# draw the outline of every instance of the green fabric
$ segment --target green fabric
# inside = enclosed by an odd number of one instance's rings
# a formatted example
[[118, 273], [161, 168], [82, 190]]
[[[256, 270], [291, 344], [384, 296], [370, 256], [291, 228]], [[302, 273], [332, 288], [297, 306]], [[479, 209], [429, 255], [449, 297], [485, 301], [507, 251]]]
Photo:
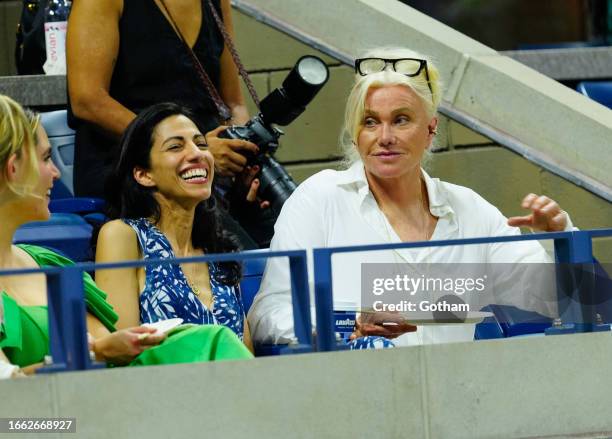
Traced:
[[11, 363], [22, 367], [44, 361], [44, 357], [48, 352], [49, 341], [48, 336], [48, 323], [47, 308], [43, 306], [35, 306], [21, 307], [9, 296], [3, 292], [1, 296], [4, 310], [4, 321], [1, 329], [0, 346]]
[[169, 337], [164, 343], [148, 349], [138, 356], [129, 366], [157, 365], [227, 360], [253, 358], [251, 353], [232, 330], [224, 326], [218, 325], [190, 325], [181, 325], [169, 333]]
[[[85, 301], [88, 311], [102, 322], [103, 325], [111, 332], [115, 331], [115, 324], [118, 320], [118, 316], [114, 311], [112, 307], [106, 300], [107, 294], [98, 287], [88, 273], [84, 272], [83, 274]], [[74, 265], [74, 262], [48, 249], [33, 245], [21, 244], [17, 246], [27, 252], [35, 261], [41, 267], [62, 267]]]
[[13, 299], [4, 292], [2, 291], [0, 299], [2, 302], [2, 308], [4, 316], [2, 320], [0, 320], [0, 347], [6, 346], [17, 347], [21, 349], [21, 326], [20, 319], [21, 319], [19, 307]]
[[[169, 333], [169, 337], [161, 344], [148, 349], [135, 359], [129, 366], [154, 365], [251, 358], [253, 356], [230, 328], [218, 325], [182, 325]], [[0, 323], [0, 346], [11, 362], [21, 367], [41, 362], [49, 352], [48, 314], [46, 306], [20, 306], [9, 296], [3, 292], [1, 297], [5, 316]], [[114, 324], [118, 318], [111, 305], [106, 302], [107, 294], [98, 288], [89, 274], [84, 273], [84, 287], [87, 310], [101, 320], [111, 332], [115, 331]], [[42, 267], [51, 266], [63, 266], [74, 265], [72, 261], [45, 248], [29, 245], [18, 245], [25, 251]]]

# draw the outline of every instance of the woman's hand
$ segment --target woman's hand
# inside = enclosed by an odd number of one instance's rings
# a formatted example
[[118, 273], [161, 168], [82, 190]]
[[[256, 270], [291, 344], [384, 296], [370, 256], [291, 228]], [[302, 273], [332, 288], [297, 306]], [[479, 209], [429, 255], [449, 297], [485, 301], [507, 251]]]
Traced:
[[258, 198], [257, 193], [259, 189], [260, 185], [260, 180], [256, 176], [260, 169], [259, 165], [253, 166], [247, 166], [241, 176], [243, 187], [248, 188], [248, 191], [246, 195], [246, 201], [250, 203], [258, 202], [259, 208], [264, 209], [270, 206], [270, 202], [269, 201]]
[[552, 232], [565, 230], [568, 223], [568, 217], [566, 212], [562, 210], [558, 204], [553, 200], [543, 195], [539, 196], [532, 193], [526, 196], [521, 203], [521, 207], [533, 211], [530, 215], [508, 218], [508, 225], [518, 227], [529, 227], [536, 231]]
[[254, 155], [260, 150], [254, 143], [239, 139], [229, 139], [217, 137], [220, 133], [228, 128], [227, 126], [220, 126], [204, 135], [214, 159], [216, 172], [223, 176], [235, 176], [243, 171], [247, 164], [247, 155]]
[[261, 182], [257, 176], [260, 170], [260, 165], [255, 165], [251, 166], [246, 166], [241, 174], [237, 176], [232, 187], [229, 195], [230, 205], [230, 213], [240, 221], [249, 221], [252, 215], [256, 215], [259, 210], [268, 208], [270, 205], [270, 201], [261, 199], [258, 195]]
[[417, 327], [406, 322], [404, 318], [397, 313], [387, 312], [370, 312], [363, 313], [356, 319], [355, 330], [350, 336], [350, 340], [365, 336], [380, 336], [388, 338], [395, 338], [405, 333], [417, 331]]
[[166, 334], [162, 333], [156, 333], [156, 329], [142, 326], [120, 330], [100, 338], [93, 342], [93, 350], [98, 360], [112, 363], [118, 365], [124, 365], [129, 363], [137, 356], [147, 349], [160, 343], [166, 338]]

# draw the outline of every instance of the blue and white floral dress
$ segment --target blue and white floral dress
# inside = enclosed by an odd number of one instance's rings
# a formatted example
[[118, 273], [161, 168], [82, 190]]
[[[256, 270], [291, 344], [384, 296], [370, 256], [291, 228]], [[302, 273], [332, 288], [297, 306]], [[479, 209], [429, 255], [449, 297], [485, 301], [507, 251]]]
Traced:
[[396, 347], [393, 341], [385, 337], [379, 336], [364, 336], [355, 339], [349, 342], [348, 345], [350, 350], [359, 350], [382, 349], [387, 349]]
[[[223, 278], [226, 274], [222, 268], [215, 263], [208, 263], [213, 301], [212, 309], [208, 309], [197, 297], [189, 284], [183, 271], [179, 265], [164, 263], [146, 266], [145, 271], [146, 276], [144, 289], [140, 295], [140, 322], [145, 323], [154, 322], [178, 317], [183, 319], [185, 323], [206, 324], [218, 324], [226, 326], [234, 331], [242, 341], [244, 329], [244, 308], [235, 285], [229, 285], [222, 282]], [[150, 259], [162, 259], [175, 258], [172, 248], [165, 235], [146, 218], [122, 220], [135, 230], [145, 260]]]

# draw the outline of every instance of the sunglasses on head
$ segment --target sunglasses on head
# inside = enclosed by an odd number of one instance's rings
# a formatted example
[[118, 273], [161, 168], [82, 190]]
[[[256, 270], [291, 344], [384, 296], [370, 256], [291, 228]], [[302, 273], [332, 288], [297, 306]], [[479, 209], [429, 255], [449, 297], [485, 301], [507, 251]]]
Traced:
[[426, 60], [413, 58], [402, 58], [390, 59], [374, 57], [369, 58], [361, 58], [355, 60], [355, 71], [362, 76], [365, 76], [369, 74], [381, 72], [385, 70], [387, 66], [391, 66], [392, 70], [398, 73], [411, 77], [418, 76], [424, 69], [427, 83], [433, 98], [433, 92], [430, 81]]

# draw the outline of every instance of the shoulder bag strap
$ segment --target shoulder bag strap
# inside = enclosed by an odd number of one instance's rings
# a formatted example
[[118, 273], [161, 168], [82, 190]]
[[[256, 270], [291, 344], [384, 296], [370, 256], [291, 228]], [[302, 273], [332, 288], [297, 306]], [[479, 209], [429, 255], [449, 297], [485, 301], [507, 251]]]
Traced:
[[[226, 123], [231, 120], [231, 112], [223, 100], [194, 52], [184, 38], [178, 26], [174, 20], [167, 7], [164, 0], [159, 0], [167, 14], [176, 33], [191, 57], [199, 77], [216, 107], [222, 123]], [[260, 102], [254, 87], [239, 57], [232, 40], [216, 10], [210, 0], [206, 0], [235, 64], [250, 94], [258, 109], [259, 109]], [[204, 6], [204, 0], [202, 0], [202, 15], [205, 11]]]
[[192, 59], [194, 66], [199, 77], [216, 107], [221, 123], [225, 123], [231, 120], [231, 111], [224, 102], [196, 55], [184, 38], [180, 30], [169, 11], [164, 1], [165, 0], [160, 0], [160, 2], [166, 12], [173, 27], [178, 37], [188, 52]]
[[236, 50], [232, 39], [227, 31], [223, 22], [219, 16], [211, 0], [206, 0], [212, 12], [213, 16], [229, 50], [235, 64], [252, 98], [258, 109], [260, 108], [260, 101], [254, 87], [246, 70], [240, 60], [237, 50]]

